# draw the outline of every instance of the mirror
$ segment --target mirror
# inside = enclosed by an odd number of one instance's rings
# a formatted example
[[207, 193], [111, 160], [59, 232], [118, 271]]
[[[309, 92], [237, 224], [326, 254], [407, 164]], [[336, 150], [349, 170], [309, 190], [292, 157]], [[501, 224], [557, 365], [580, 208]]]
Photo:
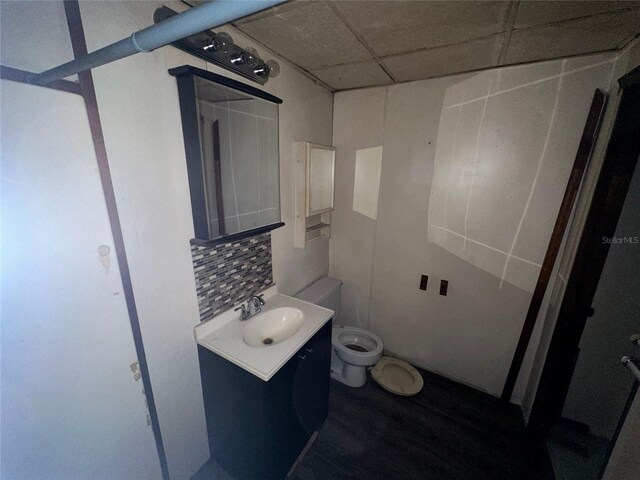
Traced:
[[179, 92], [196, 239], [202, 241], [219, 243], [264, 232], [280, 226], [278, 110], [279, 99], [248, 85], [192, 67], [181, 67], [170, 71], [178, 80]]
[[311, 144], [309, 146], [308, 186], [307, 191], [308, 196], [306, 217], [330, 211], [333, 209], [334, 195], [334, 184], [335, 150], [333, 147], [327, 147], [319, 145]]

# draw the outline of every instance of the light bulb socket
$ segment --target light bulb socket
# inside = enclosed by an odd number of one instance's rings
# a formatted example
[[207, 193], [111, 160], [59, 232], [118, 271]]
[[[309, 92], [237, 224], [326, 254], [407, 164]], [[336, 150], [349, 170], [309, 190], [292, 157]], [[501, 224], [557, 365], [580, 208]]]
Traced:
[[230, 62], [235, 65], [242, 65], [246, 63], [247, 63], [247, 56], [243, 50], [239, 49], [238, 49], [231, 53], [230, 58]]
[[231, 36], [225, 32], [221, 32], [215, 34], [210, 44], [204, 50], [212, 50], [219, 53], [228, 55], [234, 52], [235, 44]]
[[268, 78], [269, 76], [269, 67], [263, 62], [262, 62], [253, 70], [254, 74], [255, 74], [261, 77], [265, 77]]
[[247, 55], [247, 66], [251, 68], [255, 68], [259, 66], [261, 61], [259, 54], [255, 48], [251, 47], [246, 47], [248, 48], [244, 49]]
[[247, 66], [251, 68], [257, 68], [260, 64], [260, 59], [255, 57], [251, 55], [250, 54], [247, 58]]

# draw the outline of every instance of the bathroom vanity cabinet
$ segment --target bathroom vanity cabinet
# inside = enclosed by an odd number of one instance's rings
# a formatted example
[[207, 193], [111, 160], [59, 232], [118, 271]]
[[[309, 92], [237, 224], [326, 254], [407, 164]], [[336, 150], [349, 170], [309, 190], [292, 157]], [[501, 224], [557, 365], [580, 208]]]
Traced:
[[328, 321], [269, 381], [265, 381], [198, 344], [198, 349], [209, 445], [212, 458], [238, 480], [251, 479], [284, 479], [311, 436], [328, 415], [331, 344], [331, 321]]

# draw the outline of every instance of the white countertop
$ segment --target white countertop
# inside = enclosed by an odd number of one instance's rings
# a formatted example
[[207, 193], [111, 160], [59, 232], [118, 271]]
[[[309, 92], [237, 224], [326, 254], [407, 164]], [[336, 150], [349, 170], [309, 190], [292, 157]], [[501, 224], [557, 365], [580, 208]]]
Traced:
[[283, 307], [293, 307], [302, 311], [304, 318], [303, 324], [299, 331], [290, 338], [277, 344], [264, 347], [252, 347], [243, 342], [243, 330], [259, 315], [244, 321], [239, 319], [239, 313], [230, 309], [199, 325], [194, 328], [194, 335], [197, 343], [202, 346], [255, 375], [266, 382], [334, 315], [333, 311], [298, 299], [277, 293], [277, 286], [273, 286], [263, 292], [265, 304], [262, 308], [262, 312]]

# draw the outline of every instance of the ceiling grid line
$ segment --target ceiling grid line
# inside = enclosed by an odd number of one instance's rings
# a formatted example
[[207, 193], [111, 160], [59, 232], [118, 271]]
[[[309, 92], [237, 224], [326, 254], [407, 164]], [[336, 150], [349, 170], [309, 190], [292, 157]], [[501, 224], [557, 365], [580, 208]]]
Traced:
[[640, 37], [640, 25], [639, 27], [633, 34], [618, 45], [617, 50], [621, 50], [625, 48], [635, 40]]
[[416, 53], [422, 53], [441, 49], [452, 46], [458, 46], [477, 41], [490, 39], [505, 32], [499, 32], [499, 33], [480, 36], [468, 40], [447, 44], [410, 50], [397, 54], [393, 54], [382, 56], [378, 56], [374, 58], [350, 62], [340, 63], [320, 67], [314, 70], [320, 70], [342, 66], [364, 64], [371, 62], [373, 60], [377, 60], [384, 61], [385, 59], [389, 59]]
[[[551, 26], [562, 26], [562, 25], [579, 23], [585, 20], [597, 18], [613, 17], [622, 14], [631, 12], [631, 13], [640, 11], [640, 7], [637, 6], [633, 7], [628, 7], [616, 10], [583, 15], [576, 17], [542, 23], [533, 25], [529, 25], [520, 27], [514, 26], [514, 30], [519, 32], [522, 31], [536, 29]], [[584, 2], [588, 2], [592, 0], [578, 0]]]
[[509, 11], [507, 13], [507, 17], [505, 21], [505, 37], [503, 41], [503, 44], [498, 61], [498, 65], [502, 66], [504, 63], [515, 24], [519, 5], [519, 1], [514, 1], [510, 3]]
[[[289, 1], [284, 3], [259, 12], [255, 14], [237, 19], [233, 22], [235, 26], [236, 25], [240, 25], [244, 23], [252, 22], [264, 18], [291, 11], [305, 6], [306, 1], [297, 1]], [[202, 0], [205, 1], [211, 1], [209, 0]]]
[[380, 60], [379, 62], [380, 57], [376, 53], [368, 44], [364, 38], [359, 34], [355, 28], [335, 5], [335, 3], [331, 2], [326, 2], [329, 7], [333, 10], [336, 15], [370, 54], [372, 58], [389, 77], [393, 83], [397, 83], [397, 81], [390, 71], [386, 67]]

